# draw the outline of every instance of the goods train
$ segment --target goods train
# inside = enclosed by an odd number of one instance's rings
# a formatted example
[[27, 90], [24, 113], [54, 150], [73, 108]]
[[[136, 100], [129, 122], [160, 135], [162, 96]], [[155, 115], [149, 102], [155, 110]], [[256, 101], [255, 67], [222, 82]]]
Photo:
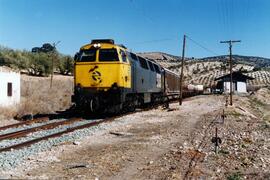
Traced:
[[[82, 46], [74, 58], [75, 62], [74, 71], [74, 94], [72, 97], [72, 101], [77, 108], [96, 113], [118, 113], [122, 111], [133, 111], [137, 107], [148, 104], [159, 103], [165, 100], [168, 95], [179, 95], [179, 75], [167, 69], [152, 61], [137, 55], [127, 50], [126, 46], [114, 44], [114, 40], [108, 39], [102, 39], [98, 40], [94, 40], [89, 44]], [[183, 93], [188, 95], [189, 92], [186, 88]]]

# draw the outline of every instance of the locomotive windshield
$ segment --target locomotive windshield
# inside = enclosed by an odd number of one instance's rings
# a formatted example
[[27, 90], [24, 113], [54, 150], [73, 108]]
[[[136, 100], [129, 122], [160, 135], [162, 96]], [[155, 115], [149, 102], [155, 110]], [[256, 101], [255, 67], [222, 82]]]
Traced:
[[96, 59], [96, 49], [90, 49], [88, 50], [84, 50], [80, 52], [79, 56], [77, 61], [82, 62], [94, 62]]
[[116, 49], [100, 49], [99, 52], [99, 61], [107, 62], [114, 61], [119, 61], [118, 54]]

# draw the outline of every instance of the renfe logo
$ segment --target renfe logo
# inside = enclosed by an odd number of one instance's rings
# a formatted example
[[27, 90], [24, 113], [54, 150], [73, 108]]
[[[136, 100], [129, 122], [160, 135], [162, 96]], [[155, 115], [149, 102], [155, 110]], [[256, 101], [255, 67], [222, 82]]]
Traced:
[[100, 83], [102, 81], [101, 78], [101, 73], [98, 71], [94, 71], [92, 74], [92, 79], [95, 81]]
[[98, 70], [98, 66], [95, 66], [89, 70], [90, 75], [92, 79], [93, 81], [94, 79], [94, 84], [91, 84], [95, 86], [96, 85], [100, 84], [102, 82], [101, 75], [101, 74]]

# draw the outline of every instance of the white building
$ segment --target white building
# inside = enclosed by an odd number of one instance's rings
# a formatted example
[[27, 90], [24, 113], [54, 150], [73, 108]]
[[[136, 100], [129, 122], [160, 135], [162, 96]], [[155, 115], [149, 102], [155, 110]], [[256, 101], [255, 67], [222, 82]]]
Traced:
[[[245, 75], [240, 72], [233, 72], [232, 75], [232, 92], [239, 93], [247, 93], [247, 80], [253, 80], [254, 78]], [[217, 85], [217, 89], [221, 89], [220, 90], [225, 93], [229, 93], [230, 91], [230, 74], [229, 74], [222, 76], [215, 79], [215, 80], [218, 81]]]
[[15, 105], [19, 104], [20, 100], [20, 73], [12, 71], [11, 69], [4, 67], [0, 67], [0, 107], [6, 107]]

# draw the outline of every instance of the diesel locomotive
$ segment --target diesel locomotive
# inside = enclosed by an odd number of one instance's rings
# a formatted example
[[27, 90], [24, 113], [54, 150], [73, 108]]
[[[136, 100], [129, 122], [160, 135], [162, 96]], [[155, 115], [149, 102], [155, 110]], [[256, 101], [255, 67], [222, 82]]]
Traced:
[[129, 51], [125, 46], [115, 44], [113, 39], [100, 39], [98, 40], [94, 40], [89, 44], [82, 46], [74, 58], [75, 62], [74, 69], [74, 94], [72, 97], [72, 101], [78, 109], [84, 110], [96, 113], [117, 113], [123, 111], [134, 111], [136, 107], [142, 106], [148, 104], [159, 103], [165, 100], [167, 95], [179, 95], [179, 75], [161, 66], [155, 62], [144, 58]]

